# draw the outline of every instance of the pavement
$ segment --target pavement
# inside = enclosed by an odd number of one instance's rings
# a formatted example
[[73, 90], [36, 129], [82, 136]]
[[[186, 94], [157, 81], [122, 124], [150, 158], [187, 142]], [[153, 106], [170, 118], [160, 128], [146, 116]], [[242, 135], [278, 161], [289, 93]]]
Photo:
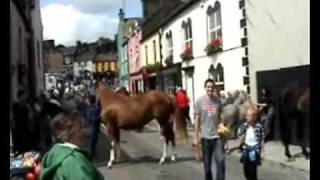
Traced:
[[[306, 159], [303, 155], [300, 147], [294, 145], [290, 146], [290, 151], [293, 157], [293, 160], [291, 161], [288, 160], [285, 155], [284, 147], [280, 141], [270, 141], [265, 144], [265, 154], [264, 161], [268, 161], [279, 164], [286, 167], [305, 171], [310, 172], [310, 159]], [[153, 131], [158, 131], [158, 126], [156, 122], [157, 121], [153, 121], [144, 127], [146, 128]], [[239, 145], [239, 141], [237, 140], [230, 140], [228, 143], [230, 149]], [[194, 132], [193, 128], [189, 127], [188, 128], [188, 132], [190, 137], [193, 137], [194, 133]], [[237, 151], [232, 151], [230, 155], [235, 156], [240, 158], [241, 154]]]
[[[158, 127], [156, 123], [152, 122], [147, 125], [143, 131], [139, 133], [134, 131], [121, 131], [121, 158], [117, 160], [112, 169], [108, 169], [106, 165], [109, 158], [108, 151], [110, 147], [109, 142], [106, 142], [106, 133], [103, 129], [98, 144], [99, 148], [95, 162], [100, 172], [104, 175], [106, 179], [115, 179], [134, 180], [138, 179], [159, 180], [173, 179], [180, 180], [203, 179], [203, 166], [202, 162], [197, 162], [194, 157], [191, 145], [191, 141], [188, 143], [177, 141], [177, 149], [178, 155], [176, 163], [170, 163], [169, 158], [163, 166], [158, 164], [161, 155], [162, 147], [162, 143], [159, 137]], [[286, 162], [282, 145], [278, 142], [271, 142], [266, 144], [266, 154], [265, 159], [259, 167], [258, 180], [306, 180], [310, 179], [309, 175], [310, 161], [303, 158], [298, 155], [300, 152], [298, 147], [292, 147], [292, 154], [296, 156], [296, 161], [292, 162]], [[237, 180], [244, 180], [243, 172], [241, 164], [239, 163], [240, 153], [234, 150], [231, 154], [226, 156], [226, 179]], [[193, 134], [191, 128], [189, 132], [191, 138]], [[230, 147], [236, 143], [231, 141]]]

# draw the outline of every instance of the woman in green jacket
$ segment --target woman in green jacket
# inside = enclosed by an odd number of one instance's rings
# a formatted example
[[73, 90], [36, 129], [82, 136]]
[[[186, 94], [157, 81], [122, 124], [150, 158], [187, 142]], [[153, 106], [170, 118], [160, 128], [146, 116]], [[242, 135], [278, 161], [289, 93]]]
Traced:
[[90, 161], [88, 156], [86, 152], [82, 151], [79, 147], [81, 147], [84, 141], [84, 119], [80, 113], [76, 112], [64, 112], [59, 114], [51, 121], [50, 126], [54, 137], [57, 142], [44, 156], [42, 160], [42, 167], [40, 175], [40, 180], [100, 180], [104, 179], [104, 178]]

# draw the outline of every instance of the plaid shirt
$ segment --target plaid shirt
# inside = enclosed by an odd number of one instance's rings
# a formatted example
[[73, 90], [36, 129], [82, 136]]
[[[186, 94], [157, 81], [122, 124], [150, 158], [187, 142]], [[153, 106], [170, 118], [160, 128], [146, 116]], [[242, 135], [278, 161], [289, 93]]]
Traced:
[[[263, 126], [259, 123], [256, 123], [254, 127], [254, 131], [255, 137], [258, 143], [257, 148], [260, 149], [261, 149], [261, 146], [263, 142], [264, 138], [265, 135]], [[247, 130], [249, 126], [247, 122], [244, 123], [239, 127], [238, 132], [238, 137], [244, 141], [245, 139], [245, 135]], [[246, 148], [246, 145], [244, 144], [245, 145], [244, 148]]]

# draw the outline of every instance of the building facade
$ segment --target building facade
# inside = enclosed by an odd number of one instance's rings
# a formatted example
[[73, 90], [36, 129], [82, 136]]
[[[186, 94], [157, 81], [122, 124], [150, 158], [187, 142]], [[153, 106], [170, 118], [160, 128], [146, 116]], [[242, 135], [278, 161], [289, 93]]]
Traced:
[[131, 28], [130, 32], [130, 36], [128, 40], [128, 50], [127, 54], [128, 54], [130, 79], [129, 78], [130, 87], [129, 85], [129, 90], [134, 93], [143, 92], [143, 85], [144, 87], [143, 80], [143, 76], [141, 70], [141, 61], [140, 56], [141, 58], [140, 51], [140, 43], [142, 35], [141, 28], [141, 20], [136, 20], [135, 25]]
[[[234, 90], [246, 90], [246, 83], [242, 80], [245, 73], [245, 69], [242, 65], [242, 59], [245, 54], [245, 50], [241, 42], [243, 36], [240, 25], [240, 21], [242, 17], [242, 13], [239, 8], [239, 3], [235, 1], [214, 0], [202, 1], [193, 0], [185, 3], [179, 6], [171, 15], [166, 22], [162, 23], [163, 37], [161, 42], [162, 46], [162, 52], [166, 65], [171, 64], [175, 65], [178, 73], [181, 67], [181, 76], [183, 89], [185, 89], [190, 99], [190, 114], [193, 114], [193, 109], [196, 99], [205, 94], [204, 81], [208, 78], [214, 78], [218, 90], [223, 90], [227, 91]], [[166, 77], [171, 80], [171, 85], [175, 82], [178, 75]]]
[[139, 18], [125, 18], [125, 14], [121, 8], [119, 11], [119, 21], [117, 35], [117, 44], [118, 56], [119, 62], [118, 60], [119, 74], [119, 78], [120, 84], [128, 89], [129, 89], [129, 66], [128, 62], [127, 45], [128, 38], [130, 37], [130, 28], [135, 26], [134, 25], [136, 20], [139, 20]]
[[[246, 12], [245, 26], [242, 30], [247, 32], [245, 37], [247, 42], [247, 55], [245, 58], [245, 66], [250, 70], [249, 77], [250, 82], [251, 96], [254, 102], [258, 102], [258, 88], [265, 88], [273, 89], [291, 80], [298, 80], [309, 81], [310, 49], [310, 1], [298, 1], [294, 3], [288, 0], [280, 1], [249, 1], [239, 1], [241, 10]], [[287, 7], [289, 3], [291, 7]]]
[[44, 43], [44, 49], [46, 65], [46, 73], [55, 74], [64, 74], [64, 61], [63, 54], [60, 49], [57, 48], [56, 49], [54, 40], [45, 40]]
[[72, 78], [73, 80], [73, 75], [74, 71], [73, 66], [74, 68], [73, 64], [75, 57], [76, 47], [74, 46], [69, 47], [61, 48], [61, 51], [63, 55], [63, 61], [64, 71], [67, 78], [71, 80]]
[[23, 90], [28, 93], [29, 97], [34, 97], [40, 94], [40, 93], [44, 88], [43, 66], [42, 45], [42, 26], [41, 22], [39, 2], [38, 0], [32, 1], [25, 1], [10, 0], [10, 72], [10, 101], [11, 103], [17, 100], [17, 94], [19, 90]]
[[31, 16], [33, 33], [33, 44], [34, 58], [35, 62], [34, 65], [34, 69], [35, 77], [34, 75], [35, 83], [35, 96], [39, 96], [44, 89], [45, 87], [44, 65], [44, 61], [43, 44], [42, 45], [43, 39], [43, 27], [41, 18], [40, 5], [40, 0], [34, 0], [33, 9], [31, 12]]
[[93, 76], [99, 79], [104, 78], [106, 78], [107, 82], [114, 85], [116, 83], [115, 81], [117, 77], [118, 73], [118, 69], [117, 65], [118, 65], [117, 55], [115, 54], [111, 54], [99, 53], [94, 57], [92, 66], [93, 70], [92, 69], [93, 75]]

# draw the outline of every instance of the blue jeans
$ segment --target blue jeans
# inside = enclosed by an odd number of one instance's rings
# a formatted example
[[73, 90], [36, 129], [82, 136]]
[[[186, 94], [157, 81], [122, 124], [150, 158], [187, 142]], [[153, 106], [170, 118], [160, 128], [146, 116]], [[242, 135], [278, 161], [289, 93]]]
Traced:
[[214, 139], [205, 139], [201, 138], [201, 143], [203, 158], [205, 174], [205, 180], [213, 180], [212, 175], [211, 164], [212, 166], [212, 158], [215, 161], [217, 170], [216, 179], [217, 180], [225, 180], [225, 163], [224, 146], [224, 141], [218, 138]]

